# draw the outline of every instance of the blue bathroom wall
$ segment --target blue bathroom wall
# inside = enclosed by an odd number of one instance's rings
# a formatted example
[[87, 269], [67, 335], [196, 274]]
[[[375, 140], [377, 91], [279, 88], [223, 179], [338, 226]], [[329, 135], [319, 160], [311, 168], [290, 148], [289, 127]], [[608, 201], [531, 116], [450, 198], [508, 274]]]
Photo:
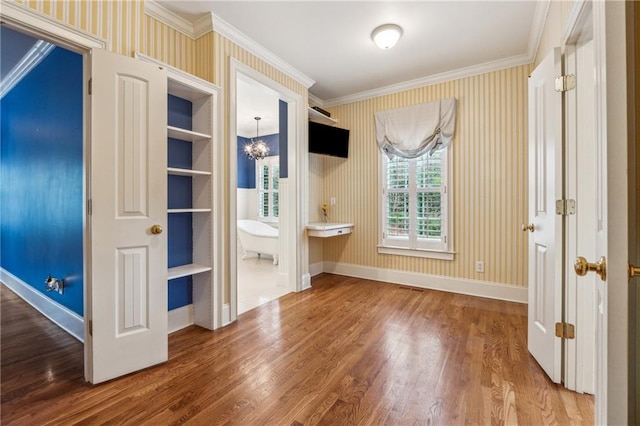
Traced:
[[[193, 220], [191, 213], [168, 214], [168, 267], [174, 267], [192, 263], [193, 245]], [[192, 177], [168, 175], [168, 208], [192, 208]], [[168, 94], [168, 125], [187, 130], [192, 130], [192, 102]], [[168, 309], [171, 310], [192, 304], [192, 277], [186, 276], [168, 281]], [[168, 138], [168, 167], [192, 169], [192, 151], [193, 143], [176, 139]]]
[[[237, 188], [243, 188], [247, 189], [256, 187], [255, 176], [255, 160], [252, 160], [247, 157], [243, 150], [245, 145], [251, 142], [251, 138], [246, 138], [238, 136], [237, 139]], [[270, 149], [269, 156], [277, 156], [280, 152], [280, 134], [273, 134], [260, 137], [267, 145]]]
[[[82, 96], [83, 78], [83, 61], [80, 55], [57, 47], [28, 75], [0, 100], [1, 127], [0, 169], [0, 266], [40, 292], [83, 317], [83, 100]], [[65, 281], [64, 295], [45, 291], [44, 282], [48, 274]]]
[[279, 150], [282, 153], [279, 158], [279, 166], [280, 178], [287, 178], [288, 176], [288, 105], [285, 101], [279, 100], [279, 127], [280, 131]]

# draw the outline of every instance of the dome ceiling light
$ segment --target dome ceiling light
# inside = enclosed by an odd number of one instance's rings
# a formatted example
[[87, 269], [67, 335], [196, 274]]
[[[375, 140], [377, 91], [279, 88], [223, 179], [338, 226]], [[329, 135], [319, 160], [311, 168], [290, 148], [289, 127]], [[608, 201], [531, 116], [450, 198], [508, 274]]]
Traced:
[[402, 35], [403, 31], [401, 27], [395, 24], [386, 24], [379, 26], [372, 31], [371, 37], [375, 44], [380, 48], [384, 50], [387, 50], [393, 47], [398, 41]]

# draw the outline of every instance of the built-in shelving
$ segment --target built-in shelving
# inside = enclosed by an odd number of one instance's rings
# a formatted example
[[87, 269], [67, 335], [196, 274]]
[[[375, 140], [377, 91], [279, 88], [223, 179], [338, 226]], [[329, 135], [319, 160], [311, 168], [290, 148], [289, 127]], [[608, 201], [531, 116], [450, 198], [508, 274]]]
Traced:
[[331, 125], [335, 125], [339, 122], [338, 121], [310, 107], [309, 106], [308, 111], [309, 120], [323, 124]]
[[209, 213], [213, 210], [210, 208], [185, 208], [181, 209], [169, 209], [166, 211], [170, 214], [185, 213]]
[[212, 173], [210, 171], [206, 171], [187, 169], [168, 167], [167, 171], [169, 175], [186, 176], [211, 176]]
[[211, 271], [213, 269], [209, 266], [201, 265], [193, 263], [191, 264], [183, 265], [171, 268], [168, 269], [168, 279], [170, 280], [184, 277], [202, 273]]
[[177, 127], [171, 126], [167, 126], [168, 137], [190, 142], [211, 141], [211, 135], [190, 130], [182, 129]]

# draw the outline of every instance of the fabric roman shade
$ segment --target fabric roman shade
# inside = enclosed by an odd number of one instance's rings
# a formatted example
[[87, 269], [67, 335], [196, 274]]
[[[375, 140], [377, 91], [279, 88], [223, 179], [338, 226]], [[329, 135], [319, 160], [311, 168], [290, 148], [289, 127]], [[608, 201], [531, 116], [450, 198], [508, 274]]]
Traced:
[[452, 141], [455, 127], [456, 111], [456, 98], [448, 98], [441, 100], [400, 108], [375, 112], [377, 142], [380, 150], [390, 158], [396, 156], [404, 158], [414, 158], [446, 148]]

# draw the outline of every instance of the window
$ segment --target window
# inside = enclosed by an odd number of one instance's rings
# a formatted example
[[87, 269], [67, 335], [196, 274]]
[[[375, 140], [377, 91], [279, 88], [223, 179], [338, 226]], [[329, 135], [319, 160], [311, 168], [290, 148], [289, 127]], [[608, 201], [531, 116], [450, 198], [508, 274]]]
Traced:
[[264, 221], [278, 221], [279, 214], [278, 197], [279, 167], [279, 156], [270, 156], [256, 162], [256, 177], [258, 201], [258, 219]]
[[395, 157], [391, 160], [383, 155], [382, 164], [383, 187], [381, 243], [379, 249], [380, 253], [449, 259], [453, 259], [450, 237], [449, 211], [451, 195], [448, 186], [448, 177], [449, 169], [448, 148], [431, 155], [427, 154], [414, 159]]

